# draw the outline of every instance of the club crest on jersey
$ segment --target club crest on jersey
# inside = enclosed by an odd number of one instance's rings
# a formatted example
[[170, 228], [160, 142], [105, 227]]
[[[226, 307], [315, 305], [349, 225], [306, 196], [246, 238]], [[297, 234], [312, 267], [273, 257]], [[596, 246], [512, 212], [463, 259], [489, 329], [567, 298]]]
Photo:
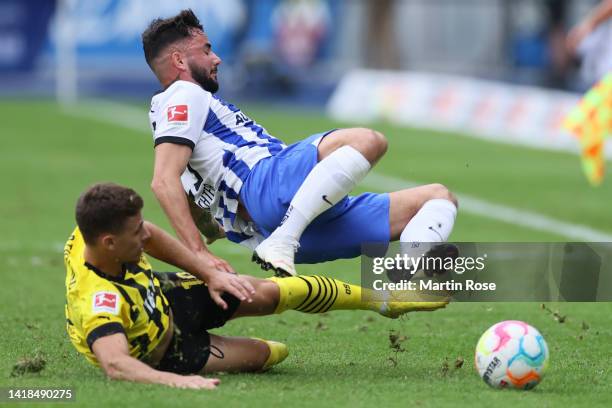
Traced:
[[118, 315], [119, 311], [119, 306], [120, 300], [118, 294], [111, 292], [102, 291], [102, 292], [96, 292], [93, 298], [92, 310], [94, 314], [106, 312], [111, 314]]
[[167, 112], [167, 116], [168, 122], [172, 122], [174, 124], [187, 124], [188, 120], [188, 105], [177, 105], [173, 106], [169, 106]]

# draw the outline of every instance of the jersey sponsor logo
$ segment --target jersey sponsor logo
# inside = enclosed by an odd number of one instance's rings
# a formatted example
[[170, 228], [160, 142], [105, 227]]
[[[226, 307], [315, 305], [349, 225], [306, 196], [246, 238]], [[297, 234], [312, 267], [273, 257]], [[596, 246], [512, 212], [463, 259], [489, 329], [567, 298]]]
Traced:
[[197, 197], [196, 204], [201, 208], [210, 209], [212, 203], [214, 199], [215, 193], [215, 188], [208, 184], [204, 184], [202, 190]]
[[188, 105], [176, 105], [168, 107], [167, 114], [168, 122], [188, 122]]
[[322, 195], [322, 199], [331, 206], [333, 206], [333, 204], [327, 197], [327, 195]]
[[118, 316], [119, 310], [119, 306], [120, 300], [118, 294], [111, 292], [102, 291], [102, 292], [96, 292], [93, 298], [92, 310], [94, 314], [99, 313], [107, 312]]
[[[189, 165], [187, 165], [188, 174], [192, 175], [193, 179], [188, 182], [184, 179], [185, 173], [184, 173], [182, 179], [184, 187], [186, 191], [188, 190], [189, 197], [201, 208], [210, 209], [212, 203], [215, 197], [216, 190], [212, 185], [204, 183], [204, 180], [198, 172]], [[193, 183], [193, 186], [189, 185]]]

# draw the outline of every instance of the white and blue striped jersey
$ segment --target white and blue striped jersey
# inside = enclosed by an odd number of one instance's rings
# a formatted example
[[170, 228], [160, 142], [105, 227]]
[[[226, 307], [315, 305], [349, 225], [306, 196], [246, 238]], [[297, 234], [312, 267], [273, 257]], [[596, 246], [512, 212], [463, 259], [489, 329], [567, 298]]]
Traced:
[[198, 85], [187, 81], [180, 80], [175, 82], [164, 91], [155, 95], [151, 100], [150, 119], [155, 146], [162, 143], [173, 143], [187, 145], [193, 150], [187, 168], [180, 178], [186, 193], [199, 207], [210, 210], [215, 219], [222, 225], [229, 239], [253, 248], [262, 238], [251, 224], [237, 216], [238, 199], [241, 188], [254, 166], [261, 160], [276, 154], [286, 147], [281, 141], [269, 135], [267, 131], [234, 106], [211, 94]]

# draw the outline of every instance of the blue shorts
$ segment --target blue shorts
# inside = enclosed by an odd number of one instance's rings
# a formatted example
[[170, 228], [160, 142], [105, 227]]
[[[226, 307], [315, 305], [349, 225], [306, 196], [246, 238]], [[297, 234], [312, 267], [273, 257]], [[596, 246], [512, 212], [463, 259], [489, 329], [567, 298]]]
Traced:
[[[305, 230], [300, 241], [300, 246], [295, 259], [296, 263], [316, 263], [343, 258], [353, 258], [361, 255], [361, 244], [367, 242], [388, 242], [390, 238], [389, 215], [389, 194], [364, 193], [358, 196], [347, 196], [335, 205], [318, 216]], [[290, 203], [296, 192], [317, 162], [317, 141], [332, 131], [313, 135], [306, 139], [289, 146], [278, 154], [262, 160], [254, 167], [240, 190], [240, 199], [263, 236], [267, 237], [277, 228], [286, 212]]]

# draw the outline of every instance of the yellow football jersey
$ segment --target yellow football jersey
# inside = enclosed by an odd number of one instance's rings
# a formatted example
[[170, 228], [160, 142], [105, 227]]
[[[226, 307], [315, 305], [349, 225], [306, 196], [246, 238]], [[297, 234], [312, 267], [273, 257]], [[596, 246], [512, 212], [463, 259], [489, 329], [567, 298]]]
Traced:
[[84, 260], [85, 243], [80, 231], [77, 227], [65, 245], [64, 259], [67, 272], [66, 279], [66, 295], [67, 301], [65, 309], [68, 333], [72, 343], [80, 353], [84, 354], [91, 363], [99, 365], [91, 348], [94, 341], [101, 337], [116, 333], [124, 333], [127, 338], [131, 356], [141, 359], [147, 356], [160, 342], [169, 327], [169, 304], [161, 289], [159, 280], [155, 277], [147, 260], [143, 254], [138, 264], [124, 264], [124, 277], [108, 276]]

